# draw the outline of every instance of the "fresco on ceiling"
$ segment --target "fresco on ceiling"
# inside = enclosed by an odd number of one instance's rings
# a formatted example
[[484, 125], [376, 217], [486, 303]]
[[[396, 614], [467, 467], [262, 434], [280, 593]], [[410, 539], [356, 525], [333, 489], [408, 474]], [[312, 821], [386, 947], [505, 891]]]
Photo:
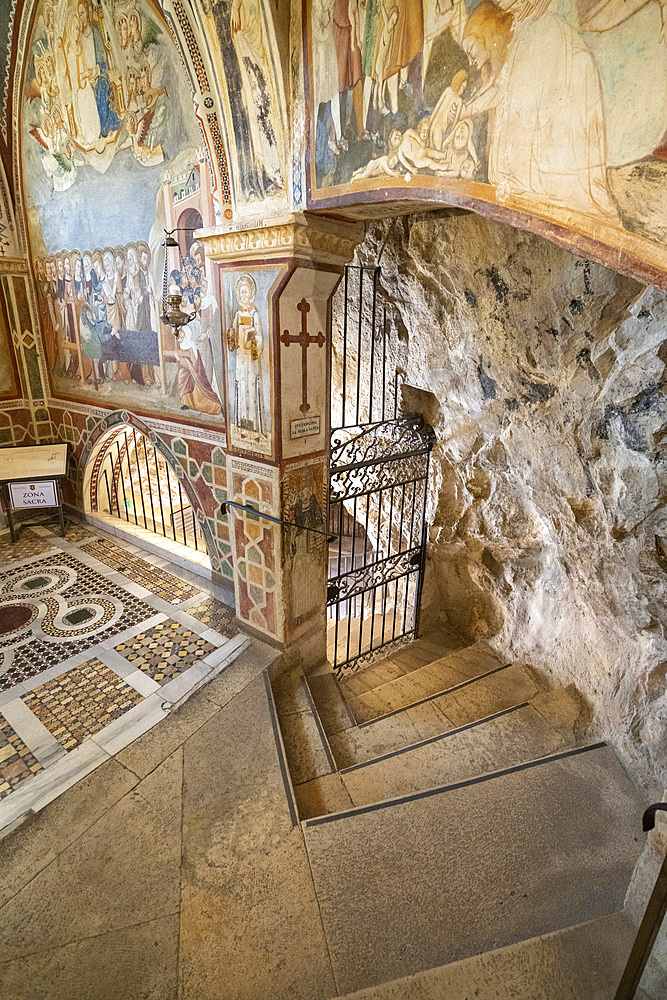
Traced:
[[440, 189], [542, 214], [604, 239], [618, 232], [655, 263], [659, 249], [646, 242], [667, 240], [667, 5], [659, 0], [404, 0], [310, 0], [310, 82], [313, 107], [311, 143], [312, 197], [329, 198], [393, 186]]
[[260, 455], [272, 455], [271, 385], [269, 302], [271, 288], [280, 272], [279, 269], [259, 268], [251, 272], [223, 272], [222, 277], [222, 292], [224, 303], [224, 322], [227, 356], [229, 415], [228, 436], [230, 445], [236, 449]]
[[168, 112], [168, 67], [162, 40], [163, 30], [143, 5], [100, 0], [46, 0], [41, 6], [32, 44], [27, 96], [30, 137], [41, 148], [41, 164], [56, 190], [65, 190], [76, 183], [78, 170], [88, 165], [103, 175], [119, 152], [128, 148], [136, 161], [146, 167], [162, 162]]
[[220, 44], [210, 52], [221, 80], [225, 82], [233, 133], [228, 138], [236, 146], [237, 186], [237, 200], [242, 203], [285, 196], [287, 165], [289, 161], [285, 120], [284, 98], [271, 17], [262, 0], [203, 0], [203, 9]]
[[[223, 424], [223, 380], [220, 313], [203, 248], [194, 238], [194, 230], [215, 222], [209, 173], [184, 71], [169, 37], [147, 4], [133, 0], [45, 0], [38, 9], [25, 84], [23, 114], [24, 179], [43, 339], [49, 363], [52, 391], [57, 395], [213, 423]], [[177, 228], [179, 247], [168, 262], [169, 282], [182, 290], [181, 308], [192, 317], [177, 339], [161, 321], [164, 230]]]

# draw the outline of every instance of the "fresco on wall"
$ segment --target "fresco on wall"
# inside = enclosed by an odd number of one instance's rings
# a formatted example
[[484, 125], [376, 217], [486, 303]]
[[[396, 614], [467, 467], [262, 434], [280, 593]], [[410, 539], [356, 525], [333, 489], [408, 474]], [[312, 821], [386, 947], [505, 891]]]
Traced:
[[3, 305], [11, 309], [11, 304], [8, 299], [4, 288], [1, 296], [5, 302], [0, 304], [0, 399], [17, 397], [17, 382], [15, 376], [15, 367], [10, 339], [11, 335], [5, 318]]
[[169, 282], [182, 290], [181, 309], [192, 317], [182, 329], [178, 340], [162, 328], [157, 315], [161, 304], [156, 296], [151, 268], [151, 250], [145, 241], [112, 247], [67, 251], [35, 260], [38, 299], [45, 349], [53, 381], [60, 388], [76, 390], [82, 383], [113, 397], [122, 385], [139, 393], [144, 389], [152, 389], [169, 403], [172, 412], [185, 411], [216, 417], [222, 416], [222, 357], [220, 312], [210, 286], [202, 245], [194, 243], [178, 268], [172, 269]]
[[[53, 392], [63, 396], [209, 422], [223, 424], [223, 377], [220, 311], [202, 246], [194, 240], [194, 231], [215, 221], [209, 173], [184, 71], [169, 37], [151, 9], [139, 0], [44, 0], [37, 13], [25, 84], [23, 118], [26, 199], [42, 329]], [[178, 339], [161, 322], [164, 229], [178, 229], [179, 250], [168, 263], [171, 282], [182, 290], [181, 308], [192, 316]]]
[[261, 0], [203, 0], [203, 7], [220, 47], [212, 52], [221, 80], [225, 81], [233, 132], [228, 139], [235, 143], [238, 175], [237, 198], [240, 203], [285, 196], [286, 190], [286, 173], [289, 160], [286, 132], [284, 98], [270, 14]]
[[285, 561], [285, 578], [288, 582], [288, 621], [290, 629], [296, 629], [305, 623], [316, 609], [321, 608], [326, 598], [324, 593], [326, 576], [325, 566], [327, 543], [325, 535], [315, 533], [326, 531], [326, 502], [324, 494], [324, 467], [321, 462], [309, 467], [291, 468], [286, 474], [283, 484], [283, 503], [284, 517], [298, 527], [289, 527], [285, 529], [284, 557]]
[[312, 126], [311, 159], [313, 198], [327, 198], [391, 186], [441, 189], [548, 215], [596, 235], [606, 226], [661, 242], [667, 239], [667, 6], [660, 0], [369, 0], [312, 0], [310, 5]]
[[280, 272], [276, 269], [256, 269], [251, 272], [223, 272], [222, 277], [222, 292], [224, 303], [224, 323], [227, 357], [229, 416], [228, 439], [232, 447], [261, 455], [272, 455], [271, 385], [269, 300], [270, 290]]

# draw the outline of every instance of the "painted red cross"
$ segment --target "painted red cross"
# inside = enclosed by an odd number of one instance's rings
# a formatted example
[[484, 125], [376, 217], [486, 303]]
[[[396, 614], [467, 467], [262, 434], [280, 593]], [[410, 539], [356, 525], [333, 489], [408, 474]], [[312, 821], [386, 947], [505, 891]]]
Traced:
[[302, 402], [300, 406], [301, 412], [305, 413], [311, 408], [307, 400], [307, 350], [310, 344], [315, 343], [321, 348], [325, 342], [325, 336], [321, 331], [316, 335], [309, 335], [307, 327], [307, 315], [311, 308], [304, 297], [296, 306], [301, 315], [301, 333], [297, 336], [292, 335], [286, 329], [279, 340], [286, 346], [295, 343], [300, 345], [302, 350]]

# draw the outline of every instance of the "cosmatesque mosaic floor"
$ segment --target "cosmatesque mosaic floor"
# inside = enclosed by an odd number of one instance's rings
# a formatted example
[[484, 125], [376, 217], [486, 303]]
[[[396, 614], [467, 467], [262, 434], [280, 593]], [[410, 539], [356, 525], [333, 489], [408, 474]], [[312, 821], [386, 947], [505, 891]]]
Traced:
[[46, 527], [22, 530], [18, 543], [12, 545], [8, 532], [0, 533], [0, 829], [46, 795], [49, 800], [74, 782], [83, 765], [88, 774], [90, 758], [99, 763], [162, 719], [173, 703], [185, 698], [189, 690], [232, 660], [248, 641], [236, 627], [234, 610], [211, 594], [214, 587], [199, 586], [155, 564], [153, 556], [128, 543], [122, 546], [93, 527], [70, 524], [64, 539]]

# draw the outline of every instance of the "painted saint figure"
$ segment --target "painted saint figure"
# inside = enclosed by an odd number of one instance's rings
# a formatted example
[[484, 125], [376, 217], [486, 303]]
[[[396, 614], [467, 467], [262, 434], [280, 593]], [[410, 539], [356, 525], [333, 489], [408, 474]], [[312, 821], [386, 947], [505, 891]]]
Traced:
[[94, 93], [100, 125], [99, 136], [104, 138], [120, 127], [121, 122], [117, 115], [109, 77], [108, 57], [104, 46], [100, 28], [92, 22], [88, 0], [79, 0], [77, 8], [80, 28], [79, 43], [80, 51], [79, 74], [80, 78], [90, 83]]
[[290, 562], [290, 609], [293, 625], [298, 626], [306, 619], [317, 602], [322, 589], [325, 538], [316, 532], [324, 530], [324, 519], [322, 507], [317, 498], [312, 473], [305, 471], [301, 483], [296, 484], [297, 491], [290, 520], [300, 527], [290, 529], [290, 542], [288, 555]]
[[189, 323], [183, 327], [177, 348], [178, 358], [177, 388], [181, 409], [191, 409], [214, 416], [221, 414], [221, 400], [209, 381], [201, 356], [200, 347], [202, 340], [201, 321], [195, 313]]
[[462, 46], [471, 64], [481, 71], [483, 86], [459, 114], [460, 121], [483, 111], [493, 111], [489, 136], [489, 180], [496, 185], [496, 196], [501, 202], [514, 194], [559, 204], [571, 210], [593, 215], [613, 225], [619, 222], [606, 182], [606, 140], [600, 77], [595, 63], [583, 40], [561, 17], [546, 10], [536, 21], [527, 18], [519, 23], [491, 0], [482, 0], [467, 20]]
[[246, 107], [255, 157], [277, 189], [282, 187], [281, 155], [283, 136], [281, 110], [268, 42], [265, 31], [262, 6], [260, 0], [232, 0], [230, 19], [232, 38], [237, 55], [243, 83], [243, 97]]
[[263, 403], [261, 377], [261, 359], [264, 348], [264, 334], [260, 314], [255, 305], [256, 285], [254, 278], [250, 274], [244, 273], [238, 278], [235, 288], [238, 305], [230, 328], [227, 333], [228, 348], [236, 353], [234, 416], [234, 422], [238, 427], [260, 433], [266, 433], [266, 422]]

